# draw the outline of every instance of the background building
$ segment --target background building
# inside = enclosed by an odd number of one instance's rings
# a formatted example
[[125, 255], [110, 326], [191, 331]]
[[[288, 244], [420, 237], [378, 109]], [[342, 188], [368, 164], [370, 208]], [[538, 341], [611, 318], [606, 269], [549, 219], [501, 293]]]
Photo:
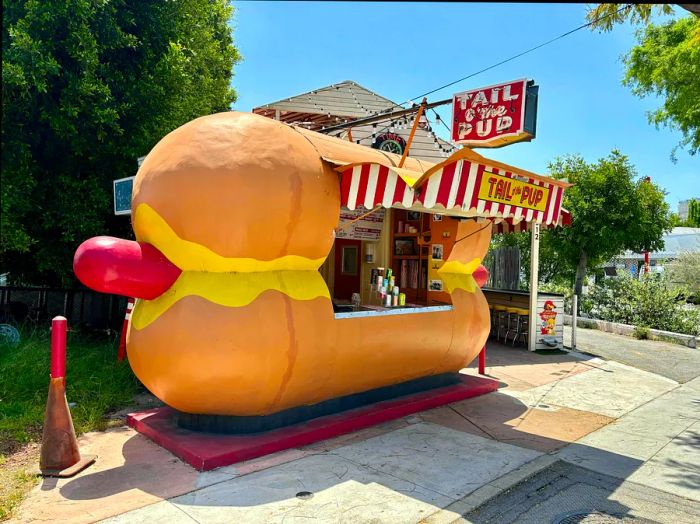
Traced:
[[[675, 259], [683, 252], [700, 252], [700, 228], [677, 227], [663, 236], [664, 246], [663, 251], [649, 252], [649, 263], [651, 272], [660, 272], [664, 270], [664, 264]], [[636, 276], [644, 262], [644, 254], [627, 251], [604, 265], [606, 275], [611, 276], [624, 271]]]
[[[302, 94], [253, 108], [253, 113], [321, 132], [324, 128], [388, 112], [404, 109], [403, 106], [385, 98], [352, 81], [348, 80], [340, 83], [324, 87]], [[353, 127], [330, 133], [333, 136], [349, 140], [364, 145], [398, 154], [402, 154], [414, 121], [411, 115], [406, 117]], [[409, 151], [409, 156], [437, 163], [443, 160], [458, 149], [454, 145], [439, 138], [433, 131], [427, 117], [423, 114]], [[450, 125], [436, 120], [435, 125]], [[435, 119], [435, 114], [429, 117]]]

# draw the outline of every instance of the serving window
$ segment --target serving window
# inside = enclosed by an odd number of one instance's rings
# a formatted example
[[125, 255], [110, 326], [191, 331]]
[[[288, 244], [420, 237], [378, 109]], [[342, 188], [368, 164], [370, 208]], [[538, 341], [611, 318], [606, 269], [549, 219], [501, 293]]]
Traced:
[[320, 270], [330, 290], [337, 319], [348, 318], [411, 314], [452, 310], [450, 296], [437, 272], [449, 255], [456, 230], [456, 221], [448, 217], [398, 209], [378, 209], [373, 211], [360, 207], [354, 210], [341, 209], [334, 247]]

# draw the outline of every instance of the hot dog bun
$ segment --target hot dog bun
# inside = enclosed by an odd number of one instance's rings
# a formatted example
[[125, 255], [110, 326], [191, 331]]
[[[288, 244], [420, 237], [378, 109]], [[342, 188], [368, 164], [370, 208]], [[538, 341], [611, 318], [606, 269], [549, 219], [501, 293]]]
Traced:
[[[292, 255], [324, 260], [333, 242], [333, 229], [337, 224], [339, 204], [338, 176], [329, 165], [319, 161], [319, 155], [311, 143], [292, 128], [273, 120], [246, 113], [228, 112], [199, 118], [184, 125], [164, 137], [147, 156], [135, 178], [132, 203], [133, 224], [137, 239], [152, 244], [174, 262], [170, 246], [148, 225], [140, 207], [148, 206], [183, 240], [202, 246], [223, 258], [244, 258], [267, 261]], [[217, 271], [217, 267], [206, 267], [206, 271]]]
[[429, 375], [459, 370], [476, 356], [488, 336], [488, 305], [471, 275], [485, 253], [491, 233], [473, 221], [459, 225], [457, 238], [461, 238], [440, 271], [452, 296], [454, 310], [412, 315], [335, 319], [327, 287], [318, 270], [331, 248], [340, 210], [339, 177], [324, 157], [385, 158], [384, 153], [296, 129], [260, 116], [230, 112], [199, 118], [168, 134], [148, 155], [136, 176], [132, 206], [132, 219], [138, 242], [152, 245], [182, 272], [167, 291], [153, 300], [137, 300], [127, 339], [129, 360], [137, 376], [154, 394], [178, 410], [191, 413], [226, 415], [262, 415]]

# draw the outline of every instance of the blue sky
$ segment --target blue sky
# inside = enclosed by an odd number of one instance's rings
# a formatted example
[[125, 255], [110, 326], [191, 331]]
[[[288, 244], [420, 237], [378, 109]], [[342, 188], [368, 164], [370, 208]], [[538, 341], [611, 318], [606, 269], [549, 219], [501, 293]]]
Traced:
[[[585, 4], [524, 4], [317, 2], [234, 2], [234, 39], [244, 59], [234, 70], [233, 84], [239, 95], [233, 109], [246, 112], [257, 106], [345, 80], [352, 80], [394, 101], [400, 103], [527, 49], [585, 23]], [[592, 162], [616, 148], [628, 155], [641, 176], [649, 176], [666, 190], [671, 209], [675, 211], [679, 200], [700, 196], [700, 158], [679, 150], [677, 164], [671, 161], [670, 152], [680, 139], [680, 133], [664, 127], [658, 130], [647, 122], [646, 112], [660, 106], [657, 98], [639, 99], [621, 84], [624, 69], [620, 59], [635, 43], [634, 28], [627, 23], [603, 34], [584, 29], [513, 61], [429, 96], [429, 102], [449, 98], [453, 93], [528, 76], [539, 84], [537, 139], [495, 150], [478, 150], [486, 156], [536, 172], [547, 173], [547, 163], [560, 154], [579, 153]], [[685, 16], [687, 12], [676, 6], [676, 16]], [[443, 138], [449, 138], [444, 126], [432, 126], [443, 130]], [[439, 110], [446, 122], [449, 109]]]

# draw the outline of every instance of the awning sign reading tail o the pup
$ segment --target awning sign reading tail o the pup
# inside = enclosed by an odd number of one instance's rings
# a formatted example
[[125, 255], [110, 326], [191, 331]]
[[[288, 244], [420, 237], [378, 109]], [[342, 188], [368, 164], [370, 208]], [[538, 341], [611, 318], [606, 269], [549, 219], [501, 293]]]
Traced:
[[479, 188], [478, 198], [482, 200], [512, 205], [524, 208], [540, 211], [544, 211], [549, 200], [550, 188], [521, 181], [514, 178], [510, 178], [487, 171], [484, 171]]
[[535, 137], [538, 88], [533, 81], [523, 79], [455, 94], [453, 98], [453, 111], [452, 142], [473, 147], [500, 147], [511, 143], [530, 140]]

